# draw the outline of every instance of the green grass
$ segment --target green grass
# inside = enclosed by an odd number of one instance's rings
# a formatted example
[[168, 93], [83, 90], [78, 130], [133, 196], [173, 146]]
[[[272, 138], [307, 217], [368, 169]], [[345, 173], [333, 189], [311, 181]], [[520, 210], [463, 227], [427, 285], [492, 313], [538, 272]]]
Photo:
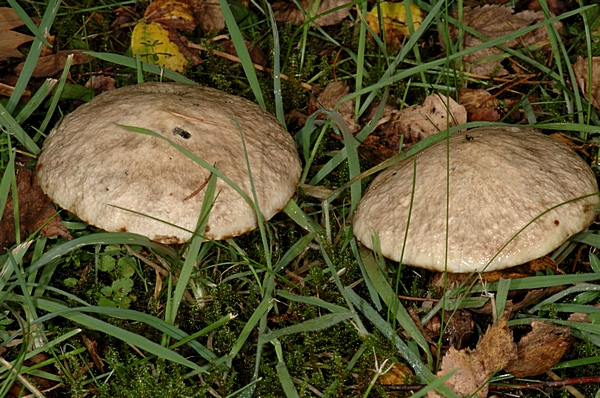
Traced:
[[[169, 247], [129, 233], [102, 233], [65, 212], [60, 214], [75, 240], [43, 238], [36, 233], [16, 237], [17, 244], [0, 256], [0, 343], [10, 367], [0, 367], [0, 397], [24, 374], [61, 382], [65, 396], [191, 396], [203, 397], [392, 396], [376, 381], [392, 362], [406, 363], [415, 374], [412, 381], [455, 397], [435, 376], [438, 360], [407, 309], [416, 305], [397, 296], [427, 293], [429, 272], [399, 265], [361, 247], [352, 236], [352, 215], [369, 180], [379, 171], [447, 138], [448, 132], [440, 132], [379, 165], [370, 165], [360, 157], [358, 145], [373, 131], [387, 101], [409, 107], [435, 91], [449, 96], [465, 85], [491, 88], [495, 82], [475, 79], [465, 72], [462, 57], [495, 44], [536, 74], [536, 80], [554, 83], [515, 86], [530, 122], [547, 131], [567, 132], [596, 143], [600, 122], [598, 114], [571, 83], [575, 80], [571, 64], [579, 56], [600, 56], [600, 47], [593, 40], [595, 8], [583, 5], [551, 18], [545, 0], [540, 1], [546, 20], [470, 49], [451, 42], [441, 57], [436, 30], [454, 23], [461, 31], [477, 34], [449, 14], [448, 1], [413, 1], [427, 12], [422, 24], [398, 50], [388, 48], [385, 37], [369, 38], [370, 29], [355, 11], [348, 21], [329, 27], [314, 26], [314, 9], [306, 10], [307, 21], [304, 25], [277, 24], [267, 3], [252, 3], [253, 25], [237, 20], [231, 2], [221, 1], [228, 30], [241, 60], [239, 65], [203, 52], [204, 63], [181, 74], [129, 58], [112, 39], [107, 22], [117, 8], [133, 2], [106, 1], [67, 8], [59, 2], [8, 2], [27, 25], [21, 29], [37, 38], [24, 52], [28, 53], [12, 97], [0, 102], [0, 170], [0, 211], [4, 208], [14, 183], [18, 155], [35, 159], [51, 126], [74, 106], [60, 97], [66, 82], [84, 85], [90, 71], [116, 67], [118, 85], [164, 80], [212, 86], [251, 99], [274, 114], [285, 125], [285, 114], [293, 110], [305, 111], [310, 92], [300, 87], [300, 82], [323, 86], [335, 78], [347, 82], [352, 91], [339, 102], [356, 99], [355, 120], [376, 105], [373, 120], [354, 136], [336, 110], [318, 111], [294, 135], [303, 164], [302, 183], [330, 188], [331, 193], [324, 201], [298, 193], [278, 216], [266, 223], [259, 215], [259, 229], [244, 236], [221, 242], [203, 241], [201, 237], [214, 197], [214, 183], [217, 177], [240, 190], [216, 168], [172, 142], [175, 147], [213, 173], [193, 239], [187, 245]], [[510, 324], [517, 327], [536, 317], [571, 326], [578, 343], [554, 370], [563, 378], [598, 374], [600, 331], [596, 323], [566, 322], [569, 313], [583, 312], [598, 320], [598, 311], [591, 306], [600, 296], [600, 261], [592, 254], [589, 272], [563, 275], [542, 275], [487, 284], [486, 293], [496, 293], [496, 315], [501, 314], [512, 291], [567, 285], [567, 289], [516, 313]], [[85, 48], [94, 58], [84, 67], [66, 67], [58, 80], [32, 79], [46, 30], [56, 34], [62, 48]], [[441, 295], [442, 299], [420, 316], [423, 323], [440, 313], [480, 306], [489, 300], [480, 285], [465, 285]], [[540, 26], [549, 29], [551, 55], [501, 47], [502, 42], [527, 33]], [[600, 238], [595, 230], [579, 234], [555, 252], [555, 258], [572, 260], [576, 243], [600, 249]], [[243, 40], [255, 42], [266, 55], [271, 74], [255, 70]], [[84, 347], [82, 335], [93, 337], [106, 364], [104, 371], [85, 367], [92, 359]], [[195, 32], [188, 38], [210, 49], [220, 49], [207, 32]], [[44, 370], [26, 361], [39, 352], [47, 354]], [[562, 39], [552, 24], [561, 19], [570, 33]], [[26, 86], [36, 93], [26, 105], [18, 101]], [[240, 192], [243, 199], [255, 207], [256, 193]], [[363, 16], [369, 7], [364, 0], [353, 2]], [[448, 130], [489, 125], [480, 121]], [[479, 330], [486, 330], [488, 320], [477, 319]], [[160, 273], [163, 287], [155, 293], [156, 278]], [[151, 131], [129, 127], [137, 133], [157, 136]], [[529, 104], [528, 96], [541, 98], [538, 104]], [[103, 16], [101, 22], [93, 18], [95, 12]], [[593, 387], [582, 387], [590, 397]], [[73, 14], [83, 16], [74, 23]], [[37, 26], [32, 17], [42, 18]]]

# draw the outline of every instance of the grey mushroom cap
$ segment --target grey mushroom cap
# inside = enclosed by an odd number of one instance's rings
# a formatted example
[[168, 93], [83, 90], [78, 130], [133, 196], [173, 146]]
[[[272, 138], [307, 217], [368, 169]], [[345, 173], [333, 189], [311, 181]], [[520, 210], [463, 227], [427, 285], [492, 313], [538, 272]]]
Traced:
[[[54, 202], [91, 224], [108, 231], [126, 231], [144, 235], [153, 240], [164, 243], [182, 243], [189, 240], [197, 222], [204, 197], [202, 186], [212, 174], [163, 139], [130, 131], [117, 125], [135, 126], [151, 130], [179, 144], [219, 170], [253, 198], [242, 138], [245, 144], [260, 210], [265, 219], [269, 219], [284, 207], [294, 193], [301, 174], [301, 163], [292, 138], [273, 116], [252, 102], [211, 88], [170, 83], [146, 83], [103, 93], [70, 114], [52, 131], [46, 140], [37, 165], [37, 178], [42, 189]], [[257, 217], [253, 208], [225, 182], [218, 178], [215, 199], [205, 234], [209, 239], [222, 239], [239, 235], [257, 227]]]
[[[597, 194], [573, 201], [577, 198], [598, 192], [597, 180], [589, 166], [572, 150], [565, 145], [532, 129], [495, 127], [474, 129], [464, 133], [457, 133], [423, 151], [415, 157], [399, 163], [385, 170], [375, 179], [359, 204], [354, 217], [354, 234], [361, 243], [372, 249], [374, 237], [376, 233], [383, 256], [406, 264], [438, 271], [461, 273], [498, 270], [521, 264], [548, 254], [575, 234], [587, 228], [597, 215], [594, 208], [600, 201]], [[449, 180], [447, 183], [447, 152], [449, 157]], [[415, 164], [414, 198], [411, 200]], [[448, 228], [446, 246], [446, 224]]]

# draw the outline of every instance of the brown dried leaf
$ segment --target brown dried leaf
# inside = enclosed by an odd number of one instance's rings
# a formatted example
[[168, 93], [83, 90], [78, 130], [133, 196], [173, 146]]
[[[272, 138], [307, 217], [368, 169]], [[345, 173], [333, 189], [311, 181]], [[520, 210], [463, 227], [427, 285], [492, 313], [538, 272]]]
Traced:
[[487, 91], [483, 89], [477, 89], [461, 88], [459, 91], [459, 103], [465, 107], [467, 111], [467, 121], [487, 121], [494, 122], [500, 120], [501, 116], [497, 109], [500, 105], [499, 101], [495, 98]]
[[91, 87], [96, 95], [106, 91], [111, 91], [115, 89], [115, 84], [116, 82], [114, 78], [107, 76], [94, 76], [86, 82], [85, 86], [87, 89]]
[[[507, 326], [507, 314], [490, 326], [474, 350], [467, 349], [459, 351], [451, 347], [443, 357], [441, 368], [437, 375], [442, 376], [456, 369], [455, 373], [446, 381], [446, 385], [453, 389], [459, 396], [464, 397], [477, 393], [479, 397], [486, 397], [488, 393], [488, 378], [502, 368], [517, 355], [517, 348], [512, 339], [512, 335]], [[427, 396], [431, 398], [438, 398], [443, 396], [432, 390]]]
[[99, 356], [97, 348], [97, 341], [89, 338], [84, 335], [82, 335], [83, 342], [95, 365], [100, 371], [100, 372], [104, 372], [104, 363], [101, 357]]
[[[45, 392], [55, 389], [58, 382], [54, 381], [47, 377], [40, 375], [38, 376], [30, 374], [23, 374], [24, 380], [28, 381], [29, 386], [36, 386], [38, 393], [40, 390]], [[14, 398], [26, 396], [26, 392], [31, 392], [33, 396], [33, 391], [29, 391], [28, 386], [23, 386], [20, 380], [17, 379], [5, 396], [7, 398]], [[23, 362], [23, 366], [28, 367], [41, 364], [43, 362], [49, 359], [48, 355], [44, 353], [40, 353], [33, 356]], [[42, 367], [38, 367], [38, 371], [58, 376], [58, 373], [56, 368], [50, 365], [47, 365]], [[44, 395], [48, 397], [53, 395]]]
[[[455, 312], [444, 312], [444, 321], [443, 344], [459, 349], [465, 346], [474, 329], [474, 322], [471, 313], [466, 310], [459, 309]], [[442, 326], [439, 315], [436, 315], [420, 329], [425, 336], [428, 342], [433, 342], [436, 346], [439, 338], [440, 331]], [[417, 325], [421, 325], [420, 321], [417, 317], [413, 310], [412, 314], [409, 310], [409, 313]]]
[[600, 57], [592, 57], [592, 72], [591, 74], [592, 80], [590, 84], [589, 79], [588, 59], [579, 56], [575, 64], [572, 65], [576, 76], [577, 83], [583, 95], [596, 109], [600, 110]]
[[[34, 232], [41, 227], [40, 236], [51, 236], [58, 235], [68, 239], [72, 239], [71, 235], [61, 222], [52, 203], [42, 191], [35, 181], [35, 177], [32, 171], [23, 167], [17, 169], [16, 178], [18, 198], [20, 229], [22, 238], [26, 231], [30, 233]], [[9, 195], [0, 223], [0, 250], [3, 251], [15, 243], [14, 216], [12, 194]], [[42, 227], [49, 219], [51, 219], [46, 225]]]
[[[265, 56], [261, 50], [258, 46], [250, 42], [245, 40], [245, 43], [249, 53], [251, 59], [253, 63], [265, 67], [267, 66], [267, 60]], [[238, 55], [234, 45], [231, 40], [225, 40], [221, 42], [221, 44], [225, 52], [229, 54], [237, 57]]]
[[199, 13], [197, 17], [197, 21], [199, 26], [202, 30], [207, 32], [222, 31], [225, 27], [225, 23], [221, 8], [218, 0], [206, 0], [205, 5], [203, 11]]
[[[315, 15], [320, 15], [338, 7], [348, 4], [348, 6], [322, 16], [313, 21], [319, 26], [328, 26], [336, 24], [348, 17], [352, 1], [346, 0], [321, 0], [319, 7]], [[305, 21], [304, 12], [295, 5], [294, 2], [284, 1], [278, 1], [272, 4], [273, 11], [275, 12], [275, 18], [277, 22], [289, 22], [295, 25], [300, 25]], [[300, 3], [305, 11], [310, 14], [308, 5], [312, 3], [308, 0], [301, 0]]]
[[[332, 110], [340, 99], [349, 93], [349, 88], [345, 82], [334, 82], [329, 83], [324, 90], [320, 92], [316, 100], [312, 96], [309, 100], [307, 109], [309, 114], [311, 114], [320, 109]], [[337, 111], [348, 125], [350, 131], [354, 133], [359, 130], [360, 126], [354, 122], [354, 114], [355, 100], [344, 101], [338, 108]], [[325, 119], [324, 115], [320, 115], [318, 119]]]
[[132, 6], [124, 6], [126, 7], [121, 7], [115, 10], [115, 17], [113, 21], [110, 26], [112, 30], [112, 34], [116, 41], [123, 43], [127, 42], [130, 34], [130, 27], [132, 23], [140, 19], [141, 15], [136, 11], [136, 7]]
[[24, 24], [14, 10], [9, 7], [0, 7], [0, 61], [3, 61], [11, 57], [16, 58], [20, 58], [24, 56], [18, 49], [19, 46], [34, 39], [34, 37], [20, 33], [11, 30]]
[[[489, 39], [496, 39], [526, 27], [540, 22], [544, 20], [543, 12], [538, 12], [526, 10], [515, 14], [513, 8], [499, 5], [484, 5], [486, 6], [473, 8], [467, 7], [463, 8], [463, 23]], [[491, 47], [463, 56], [463, 62], [470, 67], [469, 71], [474, 74], [488, 76], [492, 75], [501, 76], [509, 73], [501, 65], [502, 59], [486, 60], [486, 58], [496, 56], [503, 53], [502, 49]], [[502, 43], [502, 45], [512, 48], [534, 46], [544, 46], [548, 44], [548, 36], [546, 27], [541, 27], [526, 34]], [[482, 44], [484, 41], [469, 34], [465, 34], [463, 40], [463, 48], [467, 49]], [[458, 29], [453, 25], [449, 32], [452, 39], [457, 41]], [[557, 21], [554, 26], [560, 30], [563, 24]], [[443, 35], [439, 35], [444, 46]]]
[[422, 105], [417, 105], [399, 110], [393, 110], [388, 114], [384, 113], [376, 128], [359, 147], [362, 156], [374, 163], [378, 163], [398, 153], [402, 136], [403, 138], [403, 150], [419, 141], [450, 127], [466, 123], [467, 115], [465, 108], [457, 103], [452, 99], [436, 94], [427, 97]]
[[[566, 12], [568, 8], [567, 2], [560, 0], [546, 0], [547, 5], [549, 9], [552, 13], [556, 15], [560, 15]], [[542, 9], [539, 3], [539, 0], [529, 0], [529, 3], [525, 5], [527, 5], [527, 9], [535, 11], [541, 11]]]
[[570, 333], [570, 327], [566, 326], [556, 326], [549, 322], [534, 320], [531, 322], [532, 331], [525, 335], [517, 345], [518, 356], [503, 369], [518, 378], [538, 375], [547, 371], [557, 364], [573, 343], [573, 339]]
[[[67, 58], [71, 54], [73, 54], [73, 59], [72, 66], [85, 64], [89, 62], [90, 56], [83, 53], [83, 50], [61, 50], [54, 54], [42, 57], [39, 58], [32, 75], [34, 77], [42, 78], [55, 76], [63, 71]], [[15, 73], [20, 74], [25, 63], [20, 63], [15, 69]]]

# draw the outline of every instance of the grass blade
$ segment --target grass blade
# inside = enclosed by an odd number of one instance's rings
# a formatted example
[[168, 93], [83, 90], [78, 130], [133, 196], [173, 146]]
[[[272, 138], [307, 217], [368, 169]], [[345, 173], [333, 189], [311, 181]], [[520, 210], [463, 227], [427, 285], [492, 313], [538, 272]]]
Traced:
[[227, 0], [219, 0], [224, 19], [232, 41], [245, 73], [251, 88], [256, 98], [257, 102], [262, 108], [266, 108], [265, 102], [263, 97], [254, 66], [245, 43], [244, 39], [232, 13]]
[[[408, 362], [422, 382], [427, 384], [434, 383], [437, 379], [431, 372], [428, 367], [423, 364], [419, 355], [411, 349], [408, 346], [396, 333], [386, 321], [365, 301], [356, 294], [351, 288], [347, 287], [346, 292], [356, 307], [366, 316], [369, 321], [375, 325], [384, 336], [394, 344], [401, 354]], [[445, 385], [441, 385], [437, 390], [446, 397], [451, 398], [458, 398], [458, 395]]]
[[[143, 71], [163, 76], [176, 82], [184, 84], [197, 85], [197, 83], [176, 72], [169, 69], [163, 68], [156, 65], [145, 62], [140, 62]], [[121, 55], [116, 54], [86, 51], [85, 54], [116, 64], [122, 65], [134, 69], [138, 68], [136, 59]]]
[[392, 289], [387, 280], [379, 268], [371, 251], [361, 247], [360, 255], [368, 275], [378, 293], [403, 328], [417, 343], [424, 351], [427, 355], [428, 363], [432, 364], [432, 356], [427, 342], [402, 304], [397, 298], [395, 293]]

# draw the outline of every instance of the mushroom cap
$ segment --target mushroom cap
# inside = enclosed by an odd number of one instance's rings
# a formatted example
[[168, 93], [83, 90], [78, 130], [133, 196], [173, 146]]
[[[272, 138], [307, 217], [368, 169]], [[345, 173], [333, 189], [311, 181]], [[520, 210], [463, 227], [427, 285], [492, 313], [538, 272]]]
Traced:
[[[273, 116], [252, 102], [211, 88], [170, 83], [148, 83], [121, 88], [101, 94], [66, 117], [50, 134], [46, 140], [37, 167], [37, 178], [42, 189], [55, 203], [74, 213], [84, 221], [108, 231], [133, 232], [163, 243], [182, 243], [189, 240], [196, 226], [204, 196], [204, 189], [198, 190], [210, 177], [210, 172], [186, 156], [163, 139], [130, 131], [117, 125], [135, 126], [151, 130], [179, 144], [219, 170], [253, 198], [241, 135], [244, 140], [261, 213], [268, 220], [285, 206], [294, 193], [301, 174], [301, 164], [292, 138]], [[257, 227], [257, 219], [254, 209], [224, 181], [218, 178], [214, 203], [205, 232], [207, 239], [222, 239], [243, 234]]]
[[[406, 264], [438, 271], [460, 273], [498, 270], [521, 264], [549, 253], [575, 234], [589, 226], [595, 218], [594, 206], [600, 202], [597, 195], [567, 203], [549, 211], [554, 206], [598, 191], [597, 181], [590, 167], [573, 151], [565, 145], [534, 130], [502, 127], [485, 127], [451, 135], [448, 141], [449, 181], [447, 185], [447, 141], [439, 142], [415, 156], [386, 169], [375, 179], [359, 204], [354, 217], [354, 234], [361, 243], [373, 249], [373, 234], [377, 234], [382, 254], [389, 258]], [[415, 163], [416, 177], [411, 210], [411, 198]], [[447, 262], [446, 269], [446, 217], [448, 221]], [[409, 225], [405, 246], [404, 244], [408, 221]], [[448, 204], [446, 194], [447, 186], [449, 190]]]

